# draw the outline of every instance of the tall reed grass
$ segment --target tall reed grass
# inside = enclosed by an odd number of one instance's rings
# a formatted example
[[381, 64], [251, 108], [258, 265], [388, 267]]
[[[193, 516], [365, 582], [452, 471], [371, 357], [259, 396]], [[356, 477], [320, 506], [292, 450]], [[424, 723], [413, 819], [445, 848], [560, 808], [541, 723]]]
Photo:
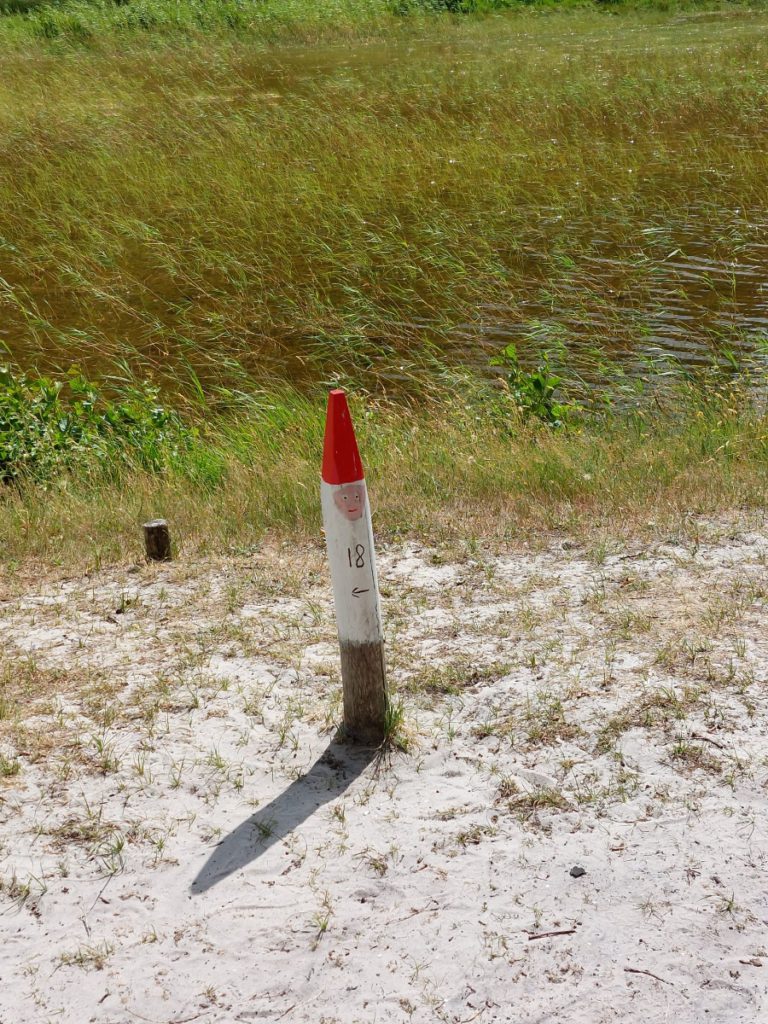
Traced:
[[249, 381], [349, 379], [390, 390], [440, 350], [463, 360], [484, 330], [497, 324], [527, 331], [537, 343], [565, 340], [562, 313], [583, 322], [592, 345], [633, 349], [647, 331], [642, 308], [669, 255], [691, 238], [706, 240], [713, 255], [726, 262], [760, 239], [766, 213], [768, 20], [758, 14], [716, 22], [698, 19], [673, 24], [580, 14], [564, 19], [497, 19], [403, 45], [395, 41], [351, 51], [303, 48], [262, 52], [237, 42], [214, 40], [182, 47], [144, 44], [106, 52], [6, 54], [0, 88], [0, 245], [2, 260], [0, 339], [20, 365], [65, 370], [75, 362], [89, 373], [161, 377], [174, 390], [247, 386]]

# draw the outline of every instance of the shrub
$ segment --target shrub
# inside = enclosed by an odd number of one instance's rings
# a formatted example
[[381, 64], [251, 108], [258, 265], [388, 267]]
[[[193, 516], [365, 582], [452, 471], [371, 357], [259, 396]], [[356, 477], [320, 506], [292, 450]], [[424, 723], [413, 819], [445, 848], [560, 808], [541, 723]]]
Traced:
[[77, 464], [92, 462], [107, 472], [131, 465], [157, 472], [170, 466], [189, 450], [196, 433], [176, 412], [168, 409], [159, 402], [158, 390], [148, 384], [127, 386], [116, 399], [108, 397], [103, 390], [77, 373], [70, 374], [66, 381], [18, 373], [6, 367], [0, 369], [0, 481], [7, 483], [22, 477], [44, 480]]

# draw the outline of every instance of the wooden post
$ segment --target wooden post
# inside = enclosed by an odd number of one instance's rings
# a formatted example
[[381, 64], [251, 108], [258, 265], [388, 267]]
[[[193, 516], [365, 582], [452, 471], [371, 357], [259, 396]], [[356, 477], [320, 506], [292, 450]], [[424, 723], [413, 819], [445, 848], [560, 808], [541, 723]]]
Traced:
[[145, 523], [143, 526], [146, 556], [149, 561], [170, 561], [172, 557], [171, 550], [171, 540], [167, 521], [162, 518]]
[[371, 518], [363, 469], [344, 391], [339, 389], [329, 394], [324, 444], [321, 490], [322, 512], [332, 579], [341, 657], [345, 733], [353, 740], [367, 744], [379, 744], [385, 739], [387, 698], [381, 617]]

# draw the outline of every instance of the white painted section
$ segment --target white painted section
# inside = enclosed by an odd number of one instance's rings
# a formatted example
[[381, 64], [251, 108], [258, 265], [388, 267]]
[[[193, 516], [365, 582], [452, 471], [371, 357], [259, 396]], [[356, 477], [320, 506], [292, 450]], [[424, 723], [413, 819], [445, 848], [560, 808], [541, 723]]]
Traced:
[[383, 638], [371, 519], [365, 480], [351, 484], [333, 485], [321, 481], [322, 512], [333, 586], [339, 641], [357, 643], [381, 643]]

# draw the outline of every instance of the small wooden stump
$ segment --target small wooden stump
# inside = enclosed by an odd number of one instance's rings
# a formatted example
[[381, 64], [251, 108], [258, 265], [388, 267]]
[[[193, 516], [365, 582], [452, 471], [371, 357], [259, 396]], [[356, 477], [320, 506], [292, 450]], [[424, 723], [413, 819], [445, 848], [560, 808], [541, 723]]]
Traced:
[[158, 519], [147, 522], [143, 526], [146, 556], [148, 561], [168, 561], [172, 559], [170, 534], [167, 521], [163, 519]]

